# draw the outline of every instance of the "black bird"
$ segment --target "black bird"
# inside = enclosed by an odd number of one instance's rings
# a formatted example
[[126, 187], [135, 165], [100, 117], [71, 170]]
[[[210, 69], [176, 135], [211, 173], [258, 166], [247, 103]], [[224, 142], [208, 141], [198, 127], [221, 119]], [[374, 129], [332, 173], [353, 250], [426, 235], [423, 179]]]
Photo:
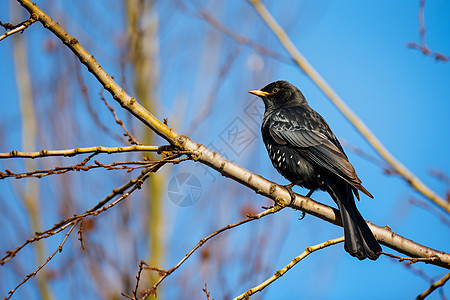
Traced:
[[353, 167], [349, 161], [342, 147], [327, 123], [319, 114], [310, 107], [301, 91], [287, 81], [277, 81], [271, 83], [259, 90], [253, 90], [248, 92], [261, 97], [265, 105], [265, 111], [261, 128], [263, 140], [272, 163], [278, 172], [292, 183], [288, 187], [292, 195], [290, 188], [294, 185], [302, 186], [310, 190], [308, 196], [318, 189], [328, 192], [339, 208], [344, 229], [345, 241], [344, 249], [351, 255], [361, 260], [367, 258], [375, 261], [382, 250], [365, 221], [357, 209], [353, 194], [359, 199], [358, 190], [372, 198], [373, 197], [362, 185]]

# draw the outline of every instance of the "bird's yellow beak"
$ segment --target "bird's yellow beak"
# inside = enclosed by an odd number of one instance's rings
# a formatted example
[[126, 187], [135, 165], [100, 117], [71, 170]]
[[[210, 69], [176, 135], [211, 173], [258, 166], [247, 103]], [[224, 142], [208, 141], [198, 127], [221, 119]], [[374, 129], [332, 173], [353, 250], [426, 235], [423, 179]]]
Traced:
[[252, 90], [248, 91], [249, 93], [262, 97], [269, 95], [270, 93], [257, 89], [256, 90]]

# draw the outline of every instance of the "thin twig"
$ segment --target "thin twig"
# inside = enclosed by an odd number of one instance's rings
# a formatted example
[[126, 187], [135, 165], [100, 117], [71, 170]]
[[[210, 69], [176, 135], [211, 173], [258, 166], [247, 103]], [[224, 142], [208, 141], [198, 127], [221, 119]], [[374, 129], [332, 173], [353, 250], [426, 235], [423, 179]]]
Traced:
[[416, 49], [423, 53], [424, 54], [432, 57], [437, 61], [441, 61], [445, 62], [449, 61], [450, 57], [442, 54], [438, 52], [435, 52], [429, 49], [426, 44], [425, 39], [426, 28], [425, 27], [425, 0], [420, 0], [419, 5], [419, 10], [418, 14], [419, 26], [420, 44], [416, 42], [411, 42], [407, 44], [408, 49], [409, 48]]
[[157, 288], [161, 282], [181, 266], [194, 252], [209, 240], [219, 234], [225, 231], [230, 229], [241, 225], [254, 220], [259, 219], [270, 214], [272, 214], [282, 209], [283, 206], [276, 205], [256, 215], [247, 215], [248, 218], [236, 223], [228, 225], [214, 232], [208, 236], [200, 240], [184, 257], [184, 258], [179, 261], [175, 266], [168, 270], [157, 270], [162, 274], [158, 281], [154, 284], [152, 288], [142, 291], [143, 299], [146, 299], [150, 294], [157, 295], [156, 292]]
[[428, 172], [429, 172], [430, 175], [443, 182], [447, 184], [448, 185], [450, 185], [450, 177], [442, 171], [434, 168], [430, 168]]
[[24, 278], [22, 282], [18, 284], [15, 288], [8, 292], [8, 296], [3, 299], [7, 300], [10, 299], [16, 290], [26, 282], [32, 277], [35, 277], [40, 270], [59, 252], [62, 252], [63, 246], [65, 243], [70, 234], [74, 228], [78, 223], [81, 220], [77, 220], [77, 221], [73, 223], [69, 230], [66, 234], [63, 240], [60, 244], [58, 248], [48, 257], [46, 261], [37, 268], [34, 272], [29, 274]]
[[[210, 300], [210, 295], [211, 294], [208, 290], [207, 288], [207, 284], [205, 282], [205, 287], [203, 288], [202, 289], [203, 292], [205, 293], [206, 297], [207, 300]], [[211, 299], [212, 300], [214, 300], [214, 298]]]
[[304, 252], [300, 255], [296, 257], [287, 265], [283, 269], [276, 271], [274, 275], [262, 283], [257, 286], [253, 288], [248, 290], [244, 293], [233, 299], [235, 300], [248, 299], [252, 295], [257, 292], [259, 292], [275, 281], [282, 276], [299, 262], [307, 256], [312, 253], [316, 251], [327, 247], [344, 241], [344, 236], [336, 239], [330, 240], [314, 246], [307, 247]]
[[27, 245], [33, 243], [42, 239], [44, 239], [54, 235], [62, 231], [68, 227], [68, 226], [73, 223], [66, 223], [68, 224], [64, 224], [58, 228], [57, 229], [45, 232], [45, 234], [39, 234], [35, 237], [27, 240], [22, 244], [15, 249], [6, 251], [7, 255], [0, 260], [0, 266], [4, 265], [4, 264], [10, 260], [22, 249]]
[[143, 145], [137, 141], [134, 137], [125, 127], [122, 120], [120, 120], [115, 112], [114, 108], [111, 106], [109, 104], [106, 100], [103, 95], [103, 89], [101, 89], [100, 92], [100, 98], [108, 108], [113, 115], [114, 118], [117, 124], [121, 127], [124, 132], [124, 136], [128, 137], [128, 140], [131, 144], [136, 145]]
[[246, 37], [235, 32], [227, 27], [221, 23], [197, 3], [198, 10], [198, 14], [195, 15], [201, 18], [220, 31], [231, 38], [238, 43], [250, 47], [257, 52], [263, 55], [271, 57], [275, 59], [289, 63], [293, 63], [292, 59], [284, 55], [270, 49]]
[[14, 150], [10, 152], [4, 153], [0, 153], [0, 159], [7, 158], [36, 158], [52, 156], [69, 156], [69, 157], [81, 154], [90, 153], [105, 153], [112, 154], [110, 153], [130, 152], [135, 151], [144, 152], [148, 151], [157, 152], [163, 150], [169, 146], [155, 146], [133, 145], [135, 146], [111, 147], [107, 147], [99, 146], [95, 147], [79, 148], [63, 150], [46, 150], [44, 149], [38, 152], [22, 152]]
[[142, 260], [141, 260], [139, 265], [139, 269], [136, 278], [136, 283], [134, 291], [132, 288], [133, 297], [129, 296], [129, 295], [122, 292], [121, 294], [125, 297], [130, 299], [137, 300], [139, 299], [137, 295], [137, 293], [141, 276], [141, 274], [144, 268], [144, 265], [148, 267], [147, 263]]
[[389, 257], [397, 259], [398, 259], [399, 262], [409, 261], [408, 262], [409, 265], [414, 263], [421, 262], [430, 262], [434, 261], [438, 259], [437, 257], [429, 257], [417, 258], [401, 257], [390, 253], [382, 252], [380, 253], [383, 254]]
[[77, 58], [74, 56], [74, 61], [76, 76], [81, 94], [87, 108], [87, 110], [92, 119], [99, 129], [121, 143], [123, 143], [123, 137], [112, 130], [110, 127], [103, 124], [99, 117], [98, 112], [94, 108], [91, 103], [90, 96], [89, 98], [88, 88], [84, 82], [81, 70], [81, 66], [78, 62]]
[[[40, 178], [51, 175], [59, 175], [64, 174], [71, 171], [88, 171], [92, 169], [100, 168], [104, 168], [107, 170], [127, 170], [128, 173], [134, 170], [139, 169], [150, 167], [164, 163], [164, 164], [168, 163], [177, 164], [183, 161], [192, 159], [189, 157], [175, 159], [165, 158], [158, 160], [131, 161], [127, 162], [114, 162], [110, 164], [103, 164], [96, 160], [93, 162], [96, 164], [88, 165], [84, 165], [83, 162], [72, 166], [62, 167], [56, 167], [52, 169], [42, 170], [36, 170], [28, 172], [22, 173], [14, 173], [7, 169], [5, 172], [0, 171], [0, 180], [10, 177], [13, 177], [17, 179], [28, 178]], [[129, 165], [138, 165], [132, 167]], [[179, 157], [179, 154], [174, 155]]]
[[433, 292], [433, 291], [442, 286], [450, 279], [450, 272], [438, 281], [433, 284], [425, 291], [421, 294], [416, 297], [416, 300], [421, 300], [425, 298]]
[[[152, 169], [150, 166], [150, 168], [144, 169], [139, 176], [131, 180], [117, 189], [114, 189], [112, 193], [102, 200], [94, 207], [88, 210], [83, 214], [74, 216], [66, 219], [56, 224], [51, 228], [42, 232], [36, 232], [37, 236], [26, 241], [14, 250], [10, 251], [6, 251], [7, 255], [0, 261], [0, 265], [2, 265], [11, 259], [22, 249], [27, 245], [60, 232], [69, 226], [89, 216], [95, 216], [109, 209], [128, 197], [132, 193], [137, 189], [140, 189], [143, 182], [147, 179]], [[108, 202], [118, 194], [122, 194], [120, 197], [105, 207]], [[125, 193], [129, 188], [129, 191]]]
[[0, 41], [11, 35], [12, 35], [18, 32], [22, 32], [32, 24], [37, 21], [37, 18], [35, 14], [32, 14], [30, 18], [25, 21], [24, 21], [17, 25], [13, 25], [8, 23], [3, 24], [5, 23], [0, 22], [0, 26], [4, 27], [5, 29], [9, 29], [11, 30], [7, 32], [0, 36]]
[[385, 173], [388, 174], [393, 174], [396, 172], [392, 169], [391, 165], [386, 162], [386, 161], [379, 158], [364, 151], [360, 148], [346, 141], [345, 139], [339, 138], [339, 140], [344, 148], [346, 148], [363, 158], [372, 163], [382, 168]]
[[430, 203], [417, 199], [413, 198], [409, 198], [409, 203], [416, 206], [424, 209], [436, 216], [444, 225], [449, 226], [450, 226], [450, 217], [446, 214], [442, 213], [442, 211], [435, 206], [430, 205]]
[[4, 173], [0, 171], [0, 179], [3, 179], [7, 177], [23, 178], [24, 177], [35, 177], [39, 178], [52, 174], [61, 174], [67, 172], [71, 170], [85, 170], [83, 169], [88, 167], [86, 165], [95, 155], [96, 157], [97, 153], [92, 153], [91, 155], [87, 156], [84, 160], [77, 164], [73, 166], [67, 167], [57, 167], [51, 170], [38, 170], [32, 171], [25, 173], [14, 173], [7, 169]]

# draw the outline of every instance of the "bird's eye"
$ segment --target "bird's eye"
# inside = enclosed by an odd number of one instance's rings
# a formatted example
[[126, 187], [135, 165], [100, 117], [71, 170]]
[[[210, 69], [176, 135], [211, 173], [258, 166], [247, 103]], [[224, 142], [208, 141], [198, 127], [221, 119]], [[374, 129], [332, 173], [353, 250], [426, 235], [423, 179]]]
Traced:
[[273, 94], [277, 93], [279, 90], [278, 88], [274, 88], [272, 91]]

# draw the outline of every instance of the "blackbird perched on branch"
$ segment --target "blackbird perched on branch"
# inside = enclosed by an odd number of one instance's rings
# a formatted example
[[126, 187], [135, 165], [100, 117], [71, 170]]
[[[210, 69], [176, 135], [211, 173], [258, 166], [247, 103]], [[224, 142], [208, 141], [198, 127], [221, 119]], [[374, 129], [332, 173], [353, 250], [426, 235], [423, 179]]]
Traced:
[[299, 89], [286, 81], [277, 81], [271, 83], [259, 90], [253, 90], [248, 92], [261, 97], [265, 105], [265, 111], [261, 128], [263, 140], [272, 163], [278, 172], [291, 182], [287, 187], [293, 197], [292, 186], [297, 184], [310, 190], [307, 196], [311, 195], [313, 191], [320, 189], [328, 192], [339, 208], [344, 229], [345, 241], [344, 249], [351, 255], [361, 260], [367, 258], [376, 260], [382, 250], [368, 226], [356, 207], [353, 194], [359, 199], [359, 190], [371, 198], [374, 198], [362, 185], [353, 167], [349, 161], [342, 147], [327, 123], [320, 115], [309, 106], [304, 96]]

